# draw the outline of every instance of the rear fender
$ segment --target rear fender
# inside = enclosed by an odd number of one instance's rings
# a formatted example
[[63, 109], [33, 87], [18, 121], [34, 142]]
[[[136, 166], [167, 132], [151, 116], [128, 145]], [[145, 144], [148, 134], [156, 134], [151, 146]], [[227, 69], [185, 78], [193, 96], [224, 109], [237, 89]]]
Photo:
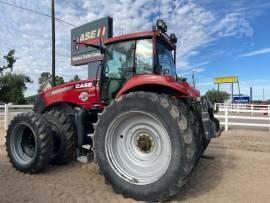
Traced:
[[137, 75], [129, 79], [125, 84], [119, 91], [116, 97], [117, 98], [122, 95], [127, 93], [127, 92], [140, 90], [147, 91], [151, 91], [163, 93], [171, 93], [176, 96], [198, 97], [200, 96], [199, 92], [191, 87], [188, 83], [180, 82], [176, 82], [176, 81], [173, 77], [169, 76], [159, 75]]

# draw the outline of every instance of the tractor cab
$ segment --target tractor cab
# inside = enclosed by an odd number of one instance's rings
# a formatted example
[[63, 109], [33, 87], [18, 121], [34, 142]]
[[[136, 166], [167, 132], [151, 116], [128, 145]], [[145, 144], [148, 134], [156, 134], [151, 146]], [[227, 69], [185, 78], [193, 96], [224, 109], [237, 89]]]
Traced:
[[157, 26], [154, 26], [152, 31], [148, 32], [134, 33], [108, 39], [105, 43], [106, 48], [104, 54], [103, 68], [101, 74], [101, 100], [109, 102], [114, 98], [115, 98], [118, 92], [128, 80], [137, 75], [145, 75], [154, 74], [170, 76], [176, 78], [175, 56], [176, 48], [175, 43], [178, 41], [173, 33], [170, 37], [166, 33], [166, 25], [162, 20], [158, 20]]

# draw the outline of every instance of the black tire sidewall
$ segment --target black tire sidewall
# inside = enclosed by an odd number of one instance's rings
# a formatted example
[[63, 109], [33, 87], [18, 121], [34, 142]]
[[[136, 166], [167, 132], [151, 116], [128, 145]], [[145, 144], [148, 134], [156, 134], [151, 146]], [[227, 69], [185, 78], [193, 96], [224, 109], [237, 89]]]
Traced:
[[[46, 165], [48, 161], [41, 163], [44, 160], [41, 160], [42, 152], [41, 145], [42, 147], [42, 142], [40, 138], [40, 136], [47, 136], [49, 126], [46, 122], [46, 121], [41, 118], [37, 118], [41, 120], [35, 122], [33, 121], [34, 115], [35, 114], [23, 114], [16, 117], [12, 120], [7, 132], [6, 140], [6, 144], [8, 155], [9, 158], [14, 167], [19, 170], [25, 172], [31, 172], [29, 173], [35, 172], [40, 169], [40, 165]], [[34, 157], [31, 162], [28, 163], [23, 165], [17, 162], [11, 149], [11, 142], [12, 136], [16, 136], [14, 133], [15, 128], [20, 125], [27, 125], [31, 130], [35, 139], [36, 149], [34, 156]], [[42, 125], [46, 125], [42, 127], [37, 126], [37, 122], [42, 122]], [[41, 128], [48, 128], [42, 132]]]
[[[66, 163], [75, 157], [76, 139], [76, 130], [73, 123], [71, 118], [69, 117], [64, 113], [58, 110], [52, 110], [47, 112], [43, 115], [44, 117], [51, 126], [51, 127], [55, 127], [59, 133], [58, 135], [55, 135], [60, 142], [60, 145], [58, 150], [53, 152], [52, 157], [51, 164], [61, 165]], [[67, 137], [67, 136], [68, 134], [72, 136], [72, 137], [69, 141]]]

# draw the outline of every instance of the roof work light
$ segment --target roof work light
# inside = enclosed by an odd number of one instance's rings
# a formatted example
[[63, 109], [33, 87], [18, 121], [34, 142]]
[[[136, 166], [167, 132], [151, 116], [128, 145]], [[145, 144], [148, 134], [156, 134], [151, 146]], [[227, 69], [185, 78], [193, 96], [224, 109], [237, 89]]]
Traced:
[[162, 32], [164, 33], [167, 32], [167, 26], [165, 22], [163, 20], [159, 19], [158, 19], [156, 23], [157, 29], [158, 29]]

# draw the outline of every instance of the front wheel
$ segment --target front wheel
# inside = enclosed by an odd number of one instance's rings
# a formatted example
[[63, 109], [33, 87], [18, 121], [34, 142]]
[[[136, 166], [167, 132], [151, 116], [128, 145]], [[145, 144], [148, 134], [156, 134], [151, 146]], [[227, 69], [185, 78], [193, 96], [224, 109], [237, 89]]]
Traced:
[[187, 176], [193, 167], [195, 150], [194, 140], [185, 114], [180, 111], [175, 101], [164, 95], [146, 92], [137, 92], [124, 95], [112, 102], [103, 112], [99, 119], [95, 133], [95, 149], [97, 161], [101, 171], [105, 177], [112, 185], [115, 191], [121, 193], [125, 196], [144, 201], [163, 201], [175, 195], [183, 185]]

